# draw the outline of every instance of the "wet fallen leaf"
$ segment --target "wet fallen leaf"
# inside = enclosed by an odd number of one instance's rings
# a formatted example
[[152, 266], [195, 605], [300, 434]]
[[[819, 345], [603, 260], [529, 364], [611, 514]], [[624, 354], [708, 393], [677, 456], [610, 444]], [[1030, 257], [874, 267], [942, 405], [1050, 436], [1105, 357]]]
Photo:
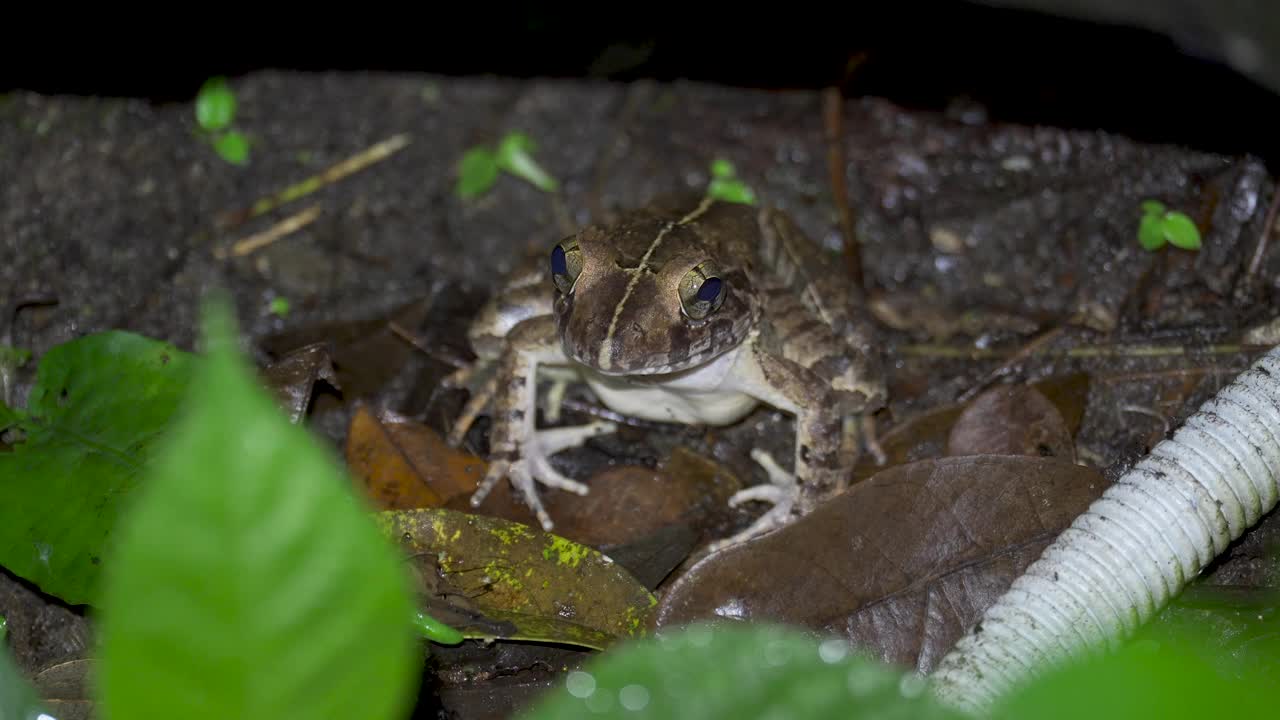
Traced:
[[355, 411], [349, 428], [345, 450], [346, 460], [352, 474], [380, 509], [405, 509], [439, 507], [455, 497], [470, 496], [487, 469], [487, 463], [471, 454], [449, 447], [435, 430], [387, 410], [372, 411], [362, 403]]
[[[861, 481], [891, 466], [946, 455], [949, 436], [954, 425], [970, 404], [966, 403], [943, 406], [907, 420], [885, 432], [878, 440], [887, 457], [885, 466], [877, 466], [869, 453], [864, 453], [854, 471], [854, 481]], [[1030, 385], [1054, 405], [1065, 422], [1069, 434], [1072, 438], [1080, 427], [1089, 390], [1088, 374], [1078, 373], [1052, 377]]]
[[294, 350], [262, 370], [261, 374], [268, 387], [276, 396], [292, 423], [298, 423], [305, 414], [310, 403], [316, 382], [322, 379], [337, 388], [341, 389], [330, 359], [327, 343], [315, 343]]
[[659, 628], [711, 617], [778, 621], [841, 634], [883, 660], [927, 672], [951, 645], [1068, 524], [1102, 492], [1107, 482], [1094, 470], [1053, 459], [1018, 456], [971, 456], [934, 459], [893, 467], [858, 485], [786, 528], [706, 558], [670, 586], [653, 618]]
[[[591, 492], [585, 496], [571, 496], [558, 503], [556, 518], [556, 533], [582, 543], [593, 546], [624, 544], [636, 541], [664, 527], [689, 518], [703, 508], [709, 497], [718, 496], [717, 486], [736, 481], [727, 471], [718, 477], [684, 458], [659, 470], [630, 465], [610, 468], [590, 478]], [[717, 505], [724, 506], [727, 495]]]
[[398, 540], [406, 551], [426, 564], [422, 574], [438, 573], [440, 592], [463, 597], [470, 605], [487, 615], [499, 612], [517, 613], [526, 617], [564, 620], [614, 637], [625, 638], [641, 632], [657, 600], [625, 570], [598, 551], [526, 525], [497, 518], [461, 513], [445, 509], [384, 511], [377, 518], [387, 535]]
[[1006, 385], [992, 388], [980, 394], [962, 412], [949, 432], [946, 452], [949, 456], [990, 454], [1053, 457], [1070, 462], [1075, 462], [1074, 441], [1065, 421], [1054, 405], [1035, 388], [1023, 385]]
[[432, 305], [432, 300], [424, 298], [396, 308], [385, 314], [364, 319], [321, 324], [290, 330], [262, 339], [258, 344], [272, 356], [281, 357], [297, 348], [321, 342], [327, 343], [334, 366], [336, 376], [348, 399], [356, 399], [376, 392], [383, 388], [416, 350], [390, 330], [390, 324], [394, 322], [403, 327], [416, 327], [423, 321]]
[[42, 670], [32, 678], [32, 684], [53, 715], [60, 720], [89, 720], [95, 716], [95, 705], [91, 680], [93, 661], [89, 659], [79, 659], [57, 663]]

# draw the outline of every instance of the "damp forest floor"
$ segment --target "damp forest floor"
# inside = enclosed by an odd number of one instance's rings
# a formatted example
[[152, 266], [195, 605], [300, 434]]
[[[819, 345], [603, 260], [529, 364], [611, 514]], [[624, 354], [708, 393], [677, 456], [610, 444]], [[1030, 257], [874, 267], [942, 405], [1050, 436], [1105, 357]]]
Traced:
[[[234, 123], [252, 142], [247, 165], [222, 161], [199, 131], [191, 104], [11, 93], [0, 102], [0, 343], [30, 350], [35, 360], [58, 344], [101, 330], [127, 330], [197, 350], [201, 300], [213, 289], [228, 289], [254, 359], [263, 366], [308, 343], [329, 342], [340, 387], [318, 391], [306, 422], [318, 435], [342, 449], [359, 406], [386, 408], [444, 433], [465, 396], [439, 391], [440, 380], [467, 354], [465, 323], [525, 252], [541, 252], [575, 228], [667, 193], [704, 191], [713, 161], [728, 160], [761, 200], [786, 210], [803, 230], [833, 253], [829, 272], [851, 272], [850, 235], [858, 239], [862, 276], [889, 368], [890, 403], [876, 418], [881, 437], [904, 461], [943, 456], [957, 412], [982, 397], [1005, 424], [975, 432], [1003, 454], [1058, 455], [1112, 480], [1280, 337], [1280, 249], [1263, 234], [1275, 209], [1276, 182], [1261, 159], [1136, 142], [1109, 132], [1002, 124], [977, 110], [951, 114], [917, 112], [877, 98], [837, 98], [811, 91], [765, 92], [691, 83], [624, 83], [264, 72], [231, 80], [240, 107]], [[671, 457], [687, 448], [749, 484], [766, 480], [746, 451], [758, 445], [788, 458], [790, 418], [763, 407], [737, 427], [711, 433], [637, 426], [566, 453], [562, 465], [588, 477], [624, 467], [672, 469]], [[7, 573], [0, 576], [0, 609], [21, 667], [30, 671], [88, 652], [92, 637], [83, 608], [67, 608]], [[472, 147], [497, 144], [512, 131], [535, 141], [535, 158], [561, 185], [553, 194], [505, 173], [481, 196], [463, 199], [456, 192], [460, 159]], [[1227, 554], [1239, 561], [1210, 575], [1236, 593], [1274, 585], [1268, 519]], [[1203, 238], [1200, 250], [1143, 250], [1137, 236], [1145, 202], [1154, 200], [1191, 218]], [[439, 684], [456, 708], [497, 695], [441, 672]], [[518, 677], [530, 658], [470, 656], [457, 666], [489, 663], [494, 676]], [[34, 360], [4, 383], [5, 403], [20, 406], [35, 378]], [[1001, 402], [990, 391], [1033, 386], [1052, 402]], [[937, 659], [935, 650], [917, 646], [882, 653], [921, 668]], [[569, 390], [569, 414], [589, 415], [593, 398], [580, 388]], [[677, 557], [649, 583], [661, 593], [685, 568]], [[743, 525], [759, 507], [722, 517], [717, 530]], [[485, 423], [478, 424], [467, 447], [483, 456]], [[867, 607], [898, 591], [866, 589]]]

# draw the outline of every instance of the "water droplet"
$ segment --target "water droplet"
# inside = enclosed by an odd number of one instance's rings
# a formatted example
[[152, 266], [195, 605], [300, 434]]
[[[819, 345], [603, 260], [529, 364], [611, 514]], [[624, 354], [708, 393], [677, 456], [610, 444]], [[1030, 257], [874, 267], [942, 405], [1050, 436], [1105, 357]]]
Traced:
[[792, 653], [791, 649], [785, 641], [777, 640], [769, 643], [764, 650], [764, 657], [765, 663], [773, 667], [779, 667], [786, 664], [791, 658]]
[[740, 598], [732, 598], [725, 603], [715, 608], [713, 612], [716, 616], [733, 619], [747, 619], [747, 614], [745, 605]]
[[590, 697], [594, 694], [596, 687], [596, 681], [593, 675], [589, 673], [581, 671], [574, 671], [569, 673], [566, 679], [566, 688], [569, 693], [574, 696], [581, 699]]
[[848, 656], [850, 648], [848, 643], [844, 640], [840, 638], [828, 638], [819, 645], [819, 655], [823, 662], [830, 664], [834, 664], [840, 662]]
[[917, 673], [907, 673], [902, 676], [899, 683], [899, 690], [902, 696], [909, 699], [916, 698], [923, 694], [926, 688], [926, 682], [925, 678]]
[[637, 712], [643, 710], [648, 704], [650, 700], [650, 694], [648, 689], [641, 685], [634, 684], [623, 687], [619, 692], [619, 701], [622, 707], [627, 710]]

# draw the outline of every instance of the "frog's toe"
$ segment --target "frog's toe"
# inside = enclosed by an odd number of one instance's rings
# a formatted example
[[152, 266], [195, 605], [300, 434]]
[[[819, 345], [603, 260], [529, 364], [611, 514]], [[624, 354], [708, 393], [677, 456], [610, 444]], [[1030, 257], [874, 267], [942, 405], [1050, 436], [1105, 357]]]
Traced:
[[568, 448], [580, 446], [587, 440], [598, 435], [613, 433], [618, 428], [614, 422], [597, 421], [578, 426], [555, 428], [535, 431], [536, 443], [543, 455], [548, 457]]
[[764, 468], [770, 479], [769, 484], [750, 487], [735, 493], [729, 500], [730, 507], [736, 507], [748, 501], [770, 502], [773, 506], [746, 529], [734, 535], [712, 543], [707, 550], [714, 552], [746, 541], [787, 524], [792, 517], [800, 499], [800, 490], [793, 474], [782, 468], [767, 452], [756, 449], [752, 451], [752, 458]]

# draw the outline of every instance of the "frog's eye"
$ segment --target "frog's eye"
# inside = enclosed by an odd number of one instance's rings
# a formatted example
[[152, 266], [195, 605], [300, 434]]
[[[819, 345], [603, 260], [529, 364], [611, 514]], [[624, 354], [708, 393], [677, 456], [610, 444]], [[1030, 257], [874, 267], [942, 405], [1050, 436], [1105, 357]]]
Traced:
[[720, 307], [727, 295], [728, 285], [719, 275], [718, 269], [710, 262], [704, 262], [695, 267], [686, 274], [680, 285], [680, 298], [683, 311], [690, 319], [701, 320]]
[[576, 280], [582, 269], [582, 258], [577, 239], [568, 239], [557, 244], [552, 250], [550, 256], [550, 264], [553, 282], [560, 292], [567, 294], [571, 291]]

